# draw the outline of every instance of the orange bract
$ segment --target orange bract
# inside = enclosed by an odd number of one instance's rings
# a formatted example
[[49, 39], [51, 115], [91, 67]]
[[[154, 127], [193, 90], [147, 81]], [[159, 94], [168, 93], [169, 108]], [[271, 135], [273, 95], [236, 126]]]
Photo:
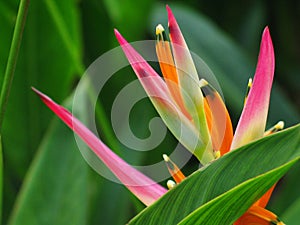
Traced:
[[284, 225], [277, 217], [276, 215], [262, 207], [254, 205], [233, 224], [235, 225]]
[[[164, 77], [169, 90], [172, 96], [179, 107], [185, 116], [189, 119], [191, 119], [191, 117], [185, 108], [180, 89], [179, 81], [177, 73], [172, 54], [171, 50], [170, 43], [167, 41], [162, 40], [162, 37], [160, 41], [159, 39], [156, 44], [156, 51], [161, 70]], [[161, 33], [157, 34], [161, 36], [163, 35], [164, 34]]]
[[167, 165], [167, 167], [169, 171], [169, 172], [177, 184], [179, 183], [185, 179], [185, 175], [183, 174], [179, 168], [168, 156], [164, 154], [163, 157]]
[[220, 155], [223, 155], [229, 151], [233, 136], [233, 130], [231, 120], [229, 114], [225, 105], [221, 97], [216, 90], [212, 87], [205, 81], [201, 80], [202, 85], [201, 88], [202, 92], [205, 99], [204, 103], [204, 107], [206, 119], [211, 136], [214, 151], [220, 151]]

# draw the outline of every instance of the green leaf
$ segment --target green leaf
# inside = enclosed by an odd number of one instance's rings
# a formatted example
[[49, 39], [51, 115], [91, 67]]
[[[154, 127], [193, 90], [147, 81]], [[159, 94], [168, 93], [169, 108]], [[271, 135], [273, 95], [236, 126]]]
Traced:
[[22, 37], [28, 11], [29, 4], [29, 0], [21, 0], [20, 3], [18, 11], [17, 16], [16, 22], [13, 35], [9, 53], [6, 67], [2, 84], [1, 88], [0, 101], [0, 130], [2, 129], [2, 125], [6, 109], [7, 104], [14, 75], [15, 69], [17, 62], [19, 51], [20, 46], [22, 41]]
[[[32, 93], [30, 87], [37, 86], [42, 90], [51, 93], [59, 101], [66, 97], [75, 74], [77, 76], [76, 65], [79, 62], [74, 62], [64, 42], [57, 33], [59, 33], [55, 23], [52, 19], [48, 9], [42, 1], [31, 1], [26, 25], [23, 36], [23, 42], [20, 49], [19, 59], [15, 73], [15, 77], [11, 92], [11, 95], [4, 124], [3, 144], [4, 154], [9, 160], [9, 168], [15, 171], [19, 178], [23, 176], [30, 159], [33, 151], [37, 146], [49, 120], [42, 120], [48, 117], [48, 119], [50, 114], [38, 101]], [[66, 29], [72, 39], [68, 40], [76, 51], [80, 53], [79, 36], [78, 29], [71, 29], [74, 25], [78, 25], [77, 17], [74, 12], [75, 10], [75, 1], [64, 1], [60, 6], [60, 10], [67, 11], [63, 15], [69, 29]], [[16, 129], [21, 135], [15, 135]], [[7, 29], [4, 33], [10, 33]], [[41, 13], [44, 17], [40, 17]]]
[[85, 224], [87, 204], [87, 186], [88, 168], [77, 149], [76, 143], [74, 139], [74, 134], [61, 122], [55, 119], [43, 140], [40, 146], [37, 154], [27, 174], [21, 191], [18, 197], [12, 214], [8, 224], [11, 225], [35, 225], [50, 224], [63, 225], [68, 224], [81, 225]]
[[[248, 206], [261, 196], [286, 170], [284, 168], [288, 167], [290, 162], [300, 157], [300, 125], [299, 125], [273, 135], [264, 138], [240, 148], [222, 157], [208, 166], [194, 173], [180, 184], [166, 194], [155, 203], [143, 211], [129, 222], [129, 224], [176, 224], [202, 205], [218, 197], [222, 200], [221, 195], [231, 190], [231, 193], [236, 191], [231, 189], [242, 183], [251, 179], [254, 183], [257, 182], [256, 190], [252, 191], [250, 203], [248, 201]], [[274, 169], [277, 178], [267, 183], [269, 177], [268, 172]], [[246, 209], [239, 204], [241, 211], [237, 212], [237, 216]], [[267, 181], [260, 186], [260, 179]], [[243, 184], [242, 189], [247, 188], [247, 185]], [[219, 217], [227, 216], [218, 213]], [[231, 213], [231, 221], [235, 218]], [[289, 163], [286, 167], [282, 165]], [[225, 214], [223, 209], [221, 213]], [[282, 166], [282, 169], [278, 168]]]
[[[19, 58], [16, 67], [15, 75], [7, 108], [4, 120], [2, 137], [4, 162], [5, 166], [4, 175], [5, 182], [4, 193], [4, 222], [6, 221], [14, 201], [15, 196], [21, 185], [22, 181], [43, 135], [47, 127], [52, 114], [43, 106], [32, 92], [30, 87], [34, 86], [52, 95], [58, 101], [62, 101], [68, 94], [74, 78], [80, 73], [77, 67], [80, 61], [75, 62], [65, 43], [53, 18], [49, 9], [45, 3], [45, 1], [31, 0], [19, 54]], [[52, 1], [52, 4], [56, 4], [64, 24], [64, 29], [70, 38], [67, 40], [77, 54], [81, 54], [79, 26], [77, 1], [72, 0], [68, 1]], [[0, 54], [0, 68], [2, 72], [6, 63], [13, 29], [19, 0], [9, 1], [7, 0], [0, 3], [8, 14], [5, 18], [0, 13], [0, 23], [2, 31], [0, 38], [3, 48]]]
[[299, 157], [294, 160], [282, 166], [256, 177], [249, 180], [228, 191], [200, 207], [184, 219], [178, 224], [183, 225], [199, 225], [203, 224], [208, 225], [229, 225], [235, 222], [258, 198], [260, 196], [264, 193], [282, 176], [299, 160]]

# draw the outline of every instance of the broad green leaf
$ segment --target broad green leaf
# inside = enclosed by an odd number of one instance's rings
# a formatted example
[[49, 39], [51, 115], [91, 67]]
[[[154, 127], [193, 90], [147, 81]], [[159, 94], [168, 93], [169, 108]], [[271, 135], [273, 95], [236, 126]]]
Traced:
[[[56, 99], [61, 100], [65, 97], [69, 90], [72, 80], [77, 73], [75, 65], [79, 63], [72, 60], [71, 54], [60, 36], [55, 23], [51, 17], [51, 12], [46, 6], [44, 2], [33, 0], [30, 3], [27, 21], [25, 28], [15, 75], [15, 77], [5, 119], [3, 141], [4, 155], [9, 159], [8, 164], [9, 168], [15, 171], [19, 178], [23, 175], [32, 155], [33, 151], [36, 147], [48, 121], [42, 119], [49, 118], [50, 112], [46, 111], [31, 92], [30, 87], [38, 84], [39, 88], [52, 93]], [[74, 51], [80, 52], [78, 25], [75, 4], [76, 1], [67, 1], [56, 3], [52, 2], [62, 11], [66, 11], [68, 13], [61, 13], [66, 23], [65, 29], [71, 38], [67, 42], [71, 42]], [[19, 1], [15, 1], [10, 3], [2, 2], [13, 11], [13, 6], [18, 6]], [[3, 34], [12, 35], [9, 31], [10, 27], [6, 25], [7, 29]], [[13, 26], [14, 18], [12, 17], [7, 23]], [[23, 135], [15, 135], [16, 130]], [[7, 50], [2, 53], [7, 56]]]
[[[52, 15], [53, 11], [50, 10], [45, 1], [31, 0], [30, 2], [27, 20], [25, 27], [13, 83], [3, 126], [3, 133], [2, 137], [3, 147], [3, 153], [5, 167], [4, 176], [5, 181], [4, 194], [4, 222], [5, 222], [11, 209], [16, 194], [19, 189], [25, 174], [38, 146], [41, 139], [48, 125], [51, 113], [46, 109], [32, 93], [30, 87], [35, 86], [48, 93], [52, 93], [54, 98], [60, 101], [68, 94], [74, 78], [80, 74], [77, 67], [81, 62], [79, 61], [75, 62], [66, 42], [71, 46], [72, 50], [81, 58], [81, 50], [77, 1], [72, 0], [66, 1], [51, 1], [59, 11], [55, 14], [60, 16], [64, 32], [67, 33], [69, 38], [65, 41]], [[0, 68], [2, 72], [7, 60], [9, 45], [15, 21], [19, 0], [6, 0], [1, 2], [1, 7], [7, 14], [0, 14], [1, 28], [0, 42], [3, 47], [0, 53]]]
[[258, 200], [258, 196], [260, 196], [264, 193], [294, 165], [296, 161], [299, 161], [299, 157], [294, 160], [284, 165], [245, 182], [212, 200], [197, 209], [178, 224], [183, 225], [199, 225], [203, 224], [208, 225], [229, 225], [234, 223], [254, 202]]
[[[300, 157], [300, 125], [293, 127], [285, 130], [274, 135], [269, 136], [242, 147], [222, 157], [208, 166], [198, 171], [193, 174], [179, 185], [166, 194], [155, 203], [143, 211], [129, 222], [129, 224], [176, 224], [202, 205], [230, 190], [241, 183], [275, 169]], [[262, 185], [262, 190], [256, 193], [251, 197], [253, 201], [262, 195], [272, 183], [266, 182], [266, 186]], [[279, 172], [278, 178], [283, 174]], [[258, 189], [260, 187], [254, 186]]]
[[88, 167], [80, 155], [74, 138], [74, 134], [63, 124], [59, 120], [55, 119], [40, 145], [38, 152], [29, 169], [22, 187], [15, 204], [14, 209], [8, 224], [11, 225], [45, 225], [50, 224], [63, 225], [68, 224], [81, 225], [85, 224], [87, 212], [87, 207], [88, 199], [87, 190]]

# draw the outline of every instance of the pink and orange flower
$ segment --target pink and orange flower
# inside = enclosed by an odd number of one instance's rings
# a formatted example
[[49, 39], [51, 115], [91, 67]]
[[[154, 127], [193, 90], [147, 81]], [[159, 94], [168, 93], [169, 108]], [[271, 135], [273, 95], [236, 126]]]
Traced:
[[[273, 46], [268, 27], [263, 31], [261, 45], [254, 79], [249, 82], [249, 92], [246, 97], [244, 107], [236, 129], [234, 135], [229, 114], [223, 101], [218, 92], [206, 80], [200, 80], [192, 58], [186, 43], [171, 9], [167, 5], [169, 33], [170, 41], [166, 38], [162, 24], [156, 27], [157, 40], [156, 45], [156, 51], [163, 77], [162, 79], [155, 71], [116, 30], [115, 35], [132, 67], [156, 109], [170, 130], [186, 148], [194, 154], [203, 165], [211, 163], [226, 153], [283, 128], [283, 122], [279, 123], [270, 130], [265, 131], [271, 89], [273, 80], [275, 63]], [[163, 187], [129, 165], [111, 150], [67, 110], [40, 92], [34, 89], [46, 105], [87, 144], [115, 175], [120, 181], [126, 185], [129, 190], [148, 207], [168, 191]], [[265, 209], [274, 188], [274, 186], [249, 208], [247, 212], [235, 222], [235, 225], [252, 224], [268, 225], [273, 224], [282, 224], [275, 214]], [[176, 183], [180, 183], [185, 177], [178, 167], [170, 160], [168, 156], [164, 155], [169, 171]], [[178, 124], [186, 132], [182, 134], [182, 129], [178, 129]]]

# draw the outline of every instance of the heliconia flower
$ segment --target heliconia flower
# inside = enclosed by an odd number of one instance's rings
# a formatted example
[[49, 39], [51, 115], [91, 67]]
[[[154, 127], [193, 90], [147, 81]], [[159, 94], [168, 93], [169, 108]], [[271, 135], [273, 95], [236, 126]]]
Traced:
[[[170, 130], [181, 143], [198, 158], [202, 164], [207, 164], [212, 162], [228, 152], [262, 137], [283, 129], [283, 121], [279, 123], [269, 130], [265, 131], [266, 122], [275, 63], [273, 46], [268, 27], [263, 32], [257, 66], [253, 81], [249, 80], [248, 89], [243, 110], [234, 135], [229, 114], [221, 97], [216, 90], [206, 80], [200, 80], [192, 58], [182, 34], [171, 9], [167, 6], [169, 24], [170, 42], [166, 38], [162, 24], [156, 27], [157, 40], [156, 45], [156, 50], [163, 75], [162, 79], [154, 70], [115, 29], [115, 34], [128, 60], [156, 109]], [[40, 92], [34, 89], [44, 103], [86, 143], [125, 186], [147, 206], [151, 204], [163, 195], [167, 190], [129, 165], [114, 153], [67, 110]], [[246, 213], [236, 221], [235, 225], [259, 224], [266, 225], [274, 224], [283, 225], [275, 214], [265, 209], [274, 188], [274, 185], [270, 190], [248, 209]], [[183, 180], [185, 176], [171, 159], [167, 155], [163, 155], [167, 168], [175, 181], [169, 180], [167, 185], [170, 189]]]
[[[230, 151], [273, 132], [283, 128], [282, 121], [272, 129], [265, 133], [265, 129], [275, 64], [273, 47], [268, 27], [263, 32], [258, 61], [253, 83], [251, 78], [249, 85], [249, 92], [246, 97], [243, 111], [236, 130], [234, 136], [231, 121], [226, 107], [217, 91], [207, 82], [203, 79], [199, 80], [197, 72], [185, 41], [171, 9], [167, 5], [170, 38], [170, 42], [166, 40], [163, 25], [158, 25], [156, 29], [157, 40], [156, 49], [159, 62], [169, 94], [166, 100], [170, 102], [183, 112], [181, 116], [176, 118], [183, 123], [187, 118], [196, 129], [200, 129], [200, 138], [206, 146], [205, 151], [200, 154], [195, 154], [201, 163], [205, 164], [221, 156]], [[256, 222], [259, 224], [268, 224], [272, 222], [275, 224], [282, 224], [274, 214], [265, 209], [274, 187], [273, 187], [258, 201], [235, 223], [236, 225], [249, 224]], [[141, 57], [116, 30], [115, 32], [116, 36], [133, 69], [137, 74], [143, 85], [143, 81], [146, 76], [145, 72], [139, 74], [139, 70], [143, 71], [140, 67], [147, 70], [141, 63], [145, 63]], [[177, 184], [184, 178], [180, 171], [168, 157], [164, 156], [166, 162], [169, 170]], [[152, 102], [163, 119], [164, 115], [160, 107], [161, 103], [161, 99]], [[146, 91], [151, 99], [151, 92], [158, 87], [155, 85], [144, 85]], [[151, 76], [156, 77], [161, 84], [162, 80], [157, 73], [151, 68]], [[168, 120], [164, 120], [171, 131], [175, 133], [171, 123], [168, 123]], [[186, 143], [179, 139], [192, 153], [195, 149], [189, 149]], [[206, 136], [208, 131], [209, 137]]]

